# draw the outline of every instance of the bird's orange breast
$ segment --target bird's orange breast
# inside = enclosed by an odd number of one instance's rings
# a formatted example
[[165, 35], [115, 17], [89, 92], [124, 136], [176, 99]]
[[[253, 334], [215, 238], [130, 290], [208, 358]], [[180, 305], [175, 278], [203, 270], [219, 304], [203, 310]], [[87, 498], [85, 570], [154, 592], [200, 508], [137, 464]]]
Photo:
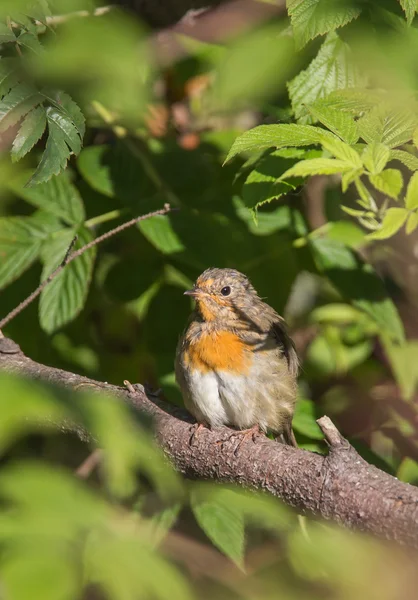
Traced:
[[239, 374], [243, 374], [248, 373], [251, 363], [251, 350], [238, 336], [231, 332], [225, 331], [202, 334], [198, 340], [191, 344], [185, 352], [184, 359], [186, 366], [196, 369], [202, 372], [207, 372], [213, 370], [224, 370]]

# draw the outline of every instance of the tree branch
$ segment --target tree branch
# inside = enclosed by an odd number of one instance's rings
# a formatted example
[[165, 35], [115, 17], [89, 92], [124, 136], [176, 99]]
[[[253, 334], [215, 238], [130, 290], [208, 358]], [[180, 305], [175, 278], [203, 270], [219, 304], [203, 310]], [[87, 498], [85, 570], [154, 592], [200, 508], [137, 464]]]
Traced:
[[231, 430], [225, 427], [214, 431], [203, 429], [190, 446], [189, 442], [194, 425], [189, 413], [170, 405], [151, 395], [147, 396], [142, 386], [132, 386], [128, 390], [37, 363], [24, 355], [17, 344], [7, 338], [0, 338], [0, 370], [20, 373], [29, 377], [76, 389], [95, 388], [117, 395], [136, 409], [153, 417], [156, 439], [177, 470], [191, 478], [208, 479], [238, 484], [250, 488], [267, 491], [301, 512], [333, 520], [349, 528], [356, 529], [418, 548], [418, 488], [401, 482], [364, 461], [353, 448], [339, 433], [327, 417], [320, 419], [319, 424], [330, 446], [329, 454], [325, 456], [286, 446], [263, 437], [243, 442], [236, 457], [234, 452], [241, 437], [231, 438]]
[[72, 248], [77, 240], [77, 236], [72, 240], [63, 260], [60, 264], [32, 293], [0, 321], [0, 331], [38, 297], [46, 286], [61, 273], [61, 272], [68, 264], [88, 250], [104, 241], [139, 222], [158, 215], [163, 215], [173, 210], [169, 204], [165, 204], [164, 208], [132, 219], [101, 235], [83, 246], [73, 253]]

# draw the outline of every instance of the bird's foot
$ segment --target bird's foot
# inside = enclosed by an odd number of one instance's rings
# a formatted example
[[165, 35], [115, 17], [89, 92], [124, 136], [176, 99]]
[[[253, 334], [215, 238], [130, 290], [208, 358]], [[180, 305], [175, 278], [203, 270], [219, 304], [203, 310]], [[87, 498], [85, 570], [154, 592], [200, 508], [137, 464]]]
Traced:
[[251, 438], [254, 443], [258, 439], [256, 438], [263, 434], [258, 424], [257, 424], [246, 430], [241, 430], [234, 432], [229, 436], [228, 441], [235, 437], [239, 437], [241, 438], [238, 443], [234, 451], [234, 455], [237, 456], [240, 449], [243, 443], [250, 438]]
[[189, 440], [189, 445], [192, 446], [195, 440], [198, 436], [201, 431], [201, 430], [206, 428], [205, 424], [201, 423], [195, 423], [192, 427], [193, 430]]

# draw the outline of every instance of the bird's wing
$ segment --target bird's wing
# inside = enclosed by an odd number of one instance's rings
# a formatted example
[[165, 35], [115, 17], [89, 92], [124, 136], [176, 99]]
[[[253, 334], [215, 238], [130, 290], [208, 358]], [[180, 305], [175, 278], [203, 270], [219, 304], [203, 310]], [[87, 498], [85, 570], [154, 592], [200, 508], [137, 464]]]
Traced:
[[287, 360], [290, 373], [295, 377], [298, 375], [299, 367], [299, 361], [294, 343], [287, 331], [284, 321], [280, 317], [272, 323], [272, 332], [278, 343], [280, 345]]

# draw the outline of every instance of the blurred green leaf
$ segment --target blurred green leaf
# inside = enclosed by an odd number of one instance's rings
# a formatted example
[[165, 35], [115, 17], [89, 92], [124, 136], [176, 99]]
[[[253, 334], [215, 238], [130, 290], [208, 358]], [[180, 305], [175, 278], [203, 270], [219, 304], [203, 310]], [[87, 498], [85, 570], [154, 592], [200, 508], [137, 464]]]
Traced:
[[387, 195], [392, 198], [397, 199], [402, 189], [403, 185], [403, 180], [401, 172], [395, 169], [387, 169], [377, 174], [369, 176], [370, 181], [376, 189]]
[[396, 234], [406, 221], [408, 217], [408, 210], [401, 208], [389, 208], [386, 212], [381, 226], [378, 230], [368, 235], [369, 239], [377, 240], [386, 239], [391, 237]]
[[10, 189], [18, 196], [38, 207], [58, 217], [70, 225], [77, 225], [83, 222], [85, 215], [83, 203], [77, 189], [71, 182], [68, 173], [62, 173], [61, 175], [53, 177], [47, 182], [41, 184], [34, 187], [27, 187], [23, 184], [27, 179], [27, 174], [22, 175], [10, 182]]
[[406, 232], [408, 235], [412, 233], [417, 228], [418, 224], [418, 213], [414, 212], [416, 213], [411, 213], [408, 217], [406, 225]]
[[343, 298], [351, 301], [355, 307], [363, 311], [375, 321], [381, 331], [386, 333], [396, 341], [402, 342], [404, 338], [403, 326], [396, 308], [386, 291], [382, 282], [371, 266], [365, 263], [351, 250], [339, 242], [325, 238], [311, 239], [310, 245], [319, 270], [327, 276]]
[[330, 32], [342, 27], [359, 16], [361, 10], [355, 3], [347, 2], [335, 2], [332, 0], [287, 0], [287, 7], [297, 45], [299, 48], [304, 46], [307, 42], [316, 37]]
[[412, 171], [418, 170], [418, 158], [409, 152], [404, 151], [400, 150], [390, 150], [390, 159], [399, 161]]
[[0, 43], [16, 42], [16, 36], [14, 35], [13, 30], [3, 23], [0, 23]]
[[[96, 248], [92, 248], [84, 253], [65, 267], [46, 287], [41, 293], [39, 307], [39, 317], [42, 328], [48, 333], [55, 331], [76, 317], [82, 308], [86, 299], [90, 283], [96, 252]], [[42, 248], [42, 259], [44, 266], [42, 274], [42, 280], [46, 279], [62, 262], [74, 237], [77, 233], [78, 239], [74, 247], [75, 251], [93, 239], [91, 233], [85, 228], [77, 229], [65, 229], [60, 235], [44, 244]]]
[[80, 172], [83, 177], [93, 189], [107, 196], [114, 197], [114, 187], [111, 176], [110, 166], [104, 162], [104, 157], [109, 151], [109, 146], [105, 145], [98, 145], [96, 146], [90, 146], [82, 150], [78, 158], [77, 165]]
[[388, 147], [383, 144], [377, 143], [367, 145], [365, 149], [362, 154], [362, 159], [363, 163], [366, 168], [372, 175], [376, 175], [381, 173], [385, 167], [390, 158], [390, 151]]
[[169, 216], [158, 215], [158, 216], [139, 222], [138, 227], [147, 240], [154, 245], [157, 249], [165, 254], [170, 254], [182, 251], [186, 249], [184, 245], [172, 226], [171, 221]]
[[397, 478], [400, 480], [413, 485], [418, 485], [418, 463], [410, 457], [405, 457], [402, 461], [400, 465], [396, 474]]
[[315, 440], [323, 440], [323, 435], [316, 421], [315, 409], [313, 401], [305, 398], [298, 398], [292, 423], [293, 427], [295, 431]]
[[375, 107], [363, 117], [359, 119], [357, 123], [360, 135], [367, 143], [382, 143], [386, 145], [390, 148], [394, 148], [403, 144], [411, 140], [414, 130], [417, 126], [418, 118], [414, 111], [408, 108], [404, 110], [395, 105], [393, 106], [383, 103]]
[[401, 345], [395, 345], [386, 340], [384, 343], [386, 352], [390, 361], [393, 372], [400, 387], [403, 397], [407, 400], [411, 400], [418, 386], [418, 374], [415, 366], [418, 359], [418, 342], [414, 340], [408, 341]]
[[405, 205], [407, 209], [412, 210], [418, 208], [418, 173], [414, 173], [409, 181], [406, 193], [405, 201]]

